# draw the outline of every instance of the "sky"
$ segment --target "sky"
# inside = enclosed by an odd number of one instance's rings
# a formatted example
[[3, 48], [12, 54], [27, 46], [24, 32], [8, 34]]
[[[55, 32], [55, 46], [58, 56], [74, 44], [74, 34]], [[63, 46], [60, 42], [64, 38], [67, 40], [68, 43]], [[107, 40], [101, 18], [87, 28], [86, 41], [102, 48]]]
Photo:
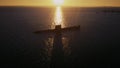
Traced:
[[[87, 7], [102, 6], [116, 6], [120, 7], [120, 0], [64, 0], [64, 4], [61, 6], [77, 6], [78, 8], [78, 6], [82, 7], [86, 7], [87, 5]], [[0, 6], [55, 6], [53, 2], [53, 0], [0, 0]]]

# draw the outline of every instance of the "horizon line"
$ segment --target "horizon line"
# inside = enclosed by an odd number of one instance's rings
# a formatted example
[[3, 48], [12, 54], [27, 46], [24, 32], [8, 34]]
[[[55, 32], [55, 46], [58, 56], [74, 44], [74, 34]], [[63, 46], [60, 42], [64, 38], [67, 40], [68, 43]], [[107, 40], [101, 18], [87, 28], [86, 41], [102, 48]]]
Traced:
[[[0, 7], [58, 7], [56, 6], [41, 6], [29, 5], [0, 5]], [[120, 8], [120, 6], [60, 6], [63, 7], [89, 7], [87, 8], [91, 7], [89, 8], [96, 7], [116, 7]]]

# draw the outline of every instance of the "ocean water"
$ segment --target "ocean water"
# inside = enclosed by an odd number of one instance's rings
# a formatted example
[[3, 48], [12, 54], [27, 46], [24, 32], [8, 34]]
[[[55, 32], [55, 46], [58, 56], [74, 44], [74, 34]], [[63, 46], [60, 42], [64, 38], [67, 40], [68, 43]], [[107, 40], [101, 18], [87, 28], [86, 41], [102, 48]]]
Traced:
[[[1, 61], [0, 67], [3, 68], [9, 67], [24, 68], [114, 68], [118, 67], [120, 63], [119, 59], [120, 49], [119, 51], [120, 39], [120, 8], [69, 8], [65, 7], [61, 9], [62, 11], [62, 18], [63, 22], [62, 27], [66, 27], [80, 25], [80, 30], [78, 31], [73, 31], [62, 33], [62, 34], [59, 38], [61, 39], [55, 38], [57, 37], [56, 35], [47, 33], [48, 34], [34, 34], [33, 32], [37, 31], [38, 30], [42, 30], [49, 29], [54, 27], [53, 22], [54, 24], [54, 19], [56, 8], [40, 7], [0, 7], [0, 63]], [[62, 45], [62, 49], [59, 48], [56, 50], [54, 50], [54, 44], [55, 40], [57, 40], [56, 46], [59, 45]], [[57, 51], [57, 50], [61, 51], [59, 55]], [[61, 40], [62, 44], [59, 43]], [[53, 52], [57, 52], [55, 53], [53, 55]], [[117, 12], [113, 12], [114, 11], [119, 11]], [[106, 12], [107, 9], [108, 12]]]

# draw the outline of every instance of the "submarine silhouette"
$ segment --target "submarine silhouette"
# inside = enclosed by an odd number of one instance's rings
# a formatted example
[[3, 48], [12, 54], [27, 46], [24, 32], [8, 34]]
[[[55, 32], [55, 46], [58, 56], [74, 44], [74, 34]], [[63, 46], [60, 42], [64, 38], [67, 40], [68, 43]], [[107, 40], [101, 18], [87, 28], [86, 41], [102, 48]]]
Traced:
[[72, 31], [79, 30], [80, 29], [80, 25], [70, 27], [62, 28], [61, 29], [61, 25], [57, 25], [56, 24], [55, 29], [42, 30], [37, 31], [33, 32], [37, 34], [40, 33], [55, 33], [57, 31], [65, 32], [68, 31]]

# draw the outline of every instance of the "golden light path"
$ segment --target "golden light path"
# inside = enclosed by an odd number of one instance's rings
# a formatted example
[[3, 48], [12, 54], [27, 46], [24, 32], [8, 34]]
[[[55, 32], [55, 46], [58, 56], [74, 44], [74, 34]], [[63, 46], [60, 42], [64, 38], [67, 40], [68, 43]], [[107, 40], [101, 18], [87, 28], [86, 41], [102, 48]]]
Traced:
[[54, 21], [55, 25], [61, 25], [63, 22], [63, 18], [61, 8], [59, 5], [56, 9]]
[[54, 20], [54, 24], [57, 25], [62, 25], [63, 23], [63, 18], [61, 6], [62, 4], [63, 6], [64, 0], [53, 0], [54, 3], [57, 7], [56, 8]]

